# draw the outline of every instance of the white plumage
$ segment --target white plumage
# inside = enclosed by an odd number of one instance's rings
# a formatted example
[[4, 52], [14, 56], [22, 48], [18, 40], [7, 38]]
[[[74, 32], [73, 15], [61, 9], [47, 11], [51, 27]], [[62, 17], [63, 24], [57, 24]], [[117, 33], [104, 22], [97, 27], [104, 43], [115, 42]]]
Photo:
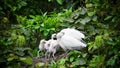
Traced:
[[85, 35], [81, 32], [75, 29], [71, 28], [66, 28], [68, 29], [64, 29], [60, 31], [60, 32], [56, 34], [52, 34], [51, 39], [47, 41], [45, 40], [41, 40], [40, 42], [38, 54], [38, 56], [40, 51], [44, 51], [45, 50], [46, 51], [45, 56], [47, 58], [49, 58], [51, 54], [52, 54], [52, 55], [54, 59], [54, 55], [60, 48], [61, 47], [64, 51], [71, 50], [80, 50], [85, 47], [87, 46], [84, 42], [83, 44], [83, 40], [81, 40], [85, 38]]
[[[62, 31], [57, 34], [57, 40], [62, 49], [63, 48], [65, 52], [66, 50], [80, 50], [82, 48], [86, 47], [86, 44], [80, 41], [81, 39], [84, 38], [84, 35], [83, 34], [79, 35], [77, 32], [75, 32], [76, 30], [75, 29], [72, 29], [72, 30], [68, 28], [68, 29], [65, 29], [66, 30], [66, 32]], [[72, 31], [72, 30], [74, 30]], [[68, 30], [68, 31], [67, 31]], [[73, 33], [74, 32], [74, 33]], [[79, 35], [79, 36], [78, 35]], [[80, 37], [79, 37], [80, 36]]]
[[39, 58], [39, 53], [40, 51], [44, 51], [46, 49], [45, 46], [45, 45], [47, 41], [43, 39], [40, 41], [39, 47], [38, 56]]
[[48, 48], [49, 50], [50, 44], [53, 39], [49, 39], [51, 40], [46, 41], [45, 48], [47, 52]]
[[52, 53], [53, 58], [54, 56], [54, 55], [56, 52], [56, 50], [59, 46], [57, 40], [55, 40], [56, 36], [55, 38], [56, 34], [52, 34], [51, 39], [46, 42], [45, 46], [46, 50], [45, 57], [47, 58], [48, 57], [49, 58]]
[[57, 41], [58, 40], [52, 40], [50, 44], [50, 46], [48, 50], [49, 54], [49, 58], [52, 53], [52, 55], [54, 59], [54, 54], [57, 53], [55, 52], [59, 50], [59, 45]]
[[82, 41], [83, 38], [85, 38], [85, 35], [81, 32], [73, 28], [67, 28], [62, 30], [59, 32], [63, 32], [69, 36], [70, 36]]

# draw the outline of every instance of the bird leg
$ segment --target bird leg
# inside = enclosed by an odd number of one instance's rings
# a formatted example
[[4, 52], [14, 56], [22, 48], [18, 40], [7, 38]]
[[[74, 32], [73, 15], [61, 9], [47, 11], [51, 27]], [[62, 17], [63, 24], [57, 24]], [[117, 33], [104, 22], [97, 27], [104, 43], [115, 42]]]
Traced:
[[57, 52], [55, 50], [52, 54], [53, 59], [55, 59], [55, 55], [53, 55]]
[[64, 53], [63, 58], [65, 58], [70, 51], [71, 50], [68, 50]]
[[48, 58], [50, 58], [51, 54], [52, 53], [48, 53]]
[[45, 54], [45, 59], [51, 58], [50, 57], [50, 53], [47, 51]]
[[45, 55], [45, 59], [47, 59], [47, 56], [48, 52], [46, 52]]

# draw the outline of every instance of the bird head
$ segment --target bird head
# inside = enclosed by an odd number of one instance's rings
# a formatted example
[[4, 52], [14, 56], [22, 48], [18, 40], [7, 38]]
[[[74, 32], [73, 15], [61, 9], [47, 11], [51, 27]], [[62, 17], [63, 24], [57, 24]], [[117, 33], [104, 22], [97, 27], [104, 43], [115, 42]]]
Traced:
[[40, 44], [44, 45], [46, 42], [46, 40], [42, 39], [40, 42]]
[[57, 40], [57, 38], [56, 34], [52, 34], [51, 39]]
[[57, 39], [62, 37], [65, 33], [63, 32], [59, 32], [57, 35]]

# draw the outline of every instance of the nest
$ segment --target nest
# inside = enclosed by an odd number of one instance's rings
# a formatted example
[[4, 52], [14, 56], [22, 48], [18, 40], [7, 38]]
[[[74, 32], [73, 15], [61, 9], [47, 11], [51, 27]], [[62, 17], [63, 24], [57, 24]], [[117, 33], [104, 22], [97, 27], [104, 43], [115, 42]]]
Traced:
[[66, 53], [62, 53], [64, 54], [59, 54], [57, 55], [53, 58], [51, 57], [47, 59], [43, 56], [44, 57], [34, 57], [33, 60], [33, 65], [34, 65], [39, 62], [48, 63], [49, 63], [53, 60], [56, 61], [60, 59], [65, 57], [66, 55]]

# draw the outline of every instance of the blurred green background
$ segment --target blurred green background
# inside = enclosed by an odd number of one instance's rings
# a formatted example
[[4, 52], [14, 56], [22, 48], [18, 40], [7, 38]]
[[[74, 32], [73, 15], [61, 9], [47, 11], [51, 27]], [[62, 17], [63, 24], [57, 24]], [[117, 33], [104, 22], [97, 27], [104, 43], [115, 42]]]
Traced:
[[[119, 66], [120, 62], [120, 10], [120, 0], [0, 0], [0, 64], [1, 68], [38, 68], [42, 67], [55, 68], [116, 68]], [[83, 31], [86, 37], [85, 40], [87, 44], [87, 48], [81, 51], [75, 51], [77, 50], [70, 51], [68, 56], [66, 58], [62, 58], [57, 61], [52, 61], [49, 63], [38, 62], [33, 67], [33, 60], [32, 58], [37, 56], [38, 46], [41, 39], [50, 39], [51, 35], [51, 34], [56, 33], [63, 29], [63, 28], [67, 28], [69, 27], [73, 27], [81, 31]]]

